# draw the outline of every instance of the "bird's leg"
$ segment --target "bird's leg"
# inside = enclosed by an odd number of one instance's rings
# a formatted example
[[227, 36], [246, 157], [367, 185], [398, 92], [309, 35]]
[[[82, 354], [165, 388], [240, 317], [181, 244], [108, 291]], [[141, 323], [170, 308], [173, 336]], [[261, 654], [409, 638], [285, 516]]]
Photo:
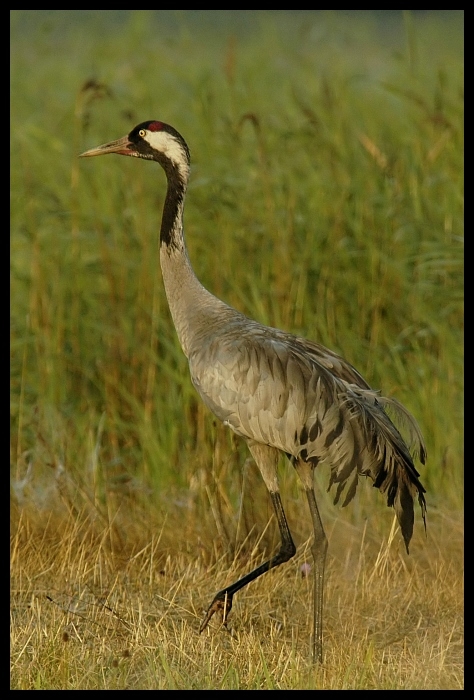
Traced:
[[222, 613], [222, 619], [224, 626], [232, 606], [233, 595], [242, 588], [269, 570], [289, 560], [296, 553], [296, 548], [293, 542], [281, 501], [280, 492], [275, 492], [270, 492], [281, 535], [281, 543], [280, 548], [277, 554], [232, 584], [218, 592], [211, 603], [203, 620], [200, 627], [200, 633], [204, 630], [214, 613], [218, 612]]
[[313, 601], [313, 624], [312, 661], [322, 663], [323, 656], [322, 647], [323, 605], [324, 572], [328, 543], [319, 512], [315, 496], [313, 476], [313, 466], [305, 462], [300, 461], [293, 463], [304, 485], [312, 520], [314, 534], [312, 548], [314, 566]]
[[313, 524], [314, 536], [312, 550], [314, 565], [313, 622], [313, 634], [312, 657], [314, 662], [322, 663], [322, 632], [323, 610], [323, 595], [325, 563], [328, 544], [319, 513], [315, 496], [314, 490], [307, 490], [306, 493], [310, 509]]
[[278, 553], [232, 584], [217, 593], [208, 609], [200, 628], [200, 633], [204, 630], [214, 613], [221, 611], [224, 625], [231, 609], [234, 594], [242, 588], [269, 570], [287, 561], [294, 556], [296, 549], [291, 535], [283, 508], [277, 482], [276, 471], [279, 453], [277, 449], [248, 440], [249, 448], [259, 468], [270, 494], [275, 512], [281, 536], [281, 544]]
[[225, 627], [227, 624], [227, 617], [232, 607], [232, 594], [229, 594], [227, 590], [223, 589], [217, 593], [209, 607], [199, 629], [199, 634], [203, 631], [216, 611], [221, 614], [222, 618], [222, 623]]
[[232, 599], [235, 593], [255, 579], [276, 566], [278, 566], [289, 559], [295, 554], [296, 550], [290, 531], [281, 500], [279, 491], [275, 491], [270, 494], [280, 530], [281, 540], [280, 548], [277, 554], [258, 566], [249, 573], [217, 593], [209, 607], [199, 630], [200, 633], [204, 630], [211, 618], [216, 612], [221, 612], [223, 625], [227, 622], [227, 617], [232, 607]]

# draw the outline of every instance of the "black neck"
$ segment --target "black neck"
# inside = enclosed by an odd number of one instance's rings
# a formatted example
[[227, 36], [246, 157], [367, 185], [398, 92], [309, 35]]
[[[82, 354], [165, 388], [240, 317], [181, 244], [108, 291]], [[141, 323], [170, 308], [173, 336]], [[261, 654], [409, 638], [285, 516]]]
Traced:
[[160, 236], [160, 244], [175, 249], [183, 249], [184, 245], [182, 229], [182, 214], [187, 182], [182, 177], [176, 168], [172, 168], [169, 162], [164, 166], [168, 182], [168, 186], [163, 209]]

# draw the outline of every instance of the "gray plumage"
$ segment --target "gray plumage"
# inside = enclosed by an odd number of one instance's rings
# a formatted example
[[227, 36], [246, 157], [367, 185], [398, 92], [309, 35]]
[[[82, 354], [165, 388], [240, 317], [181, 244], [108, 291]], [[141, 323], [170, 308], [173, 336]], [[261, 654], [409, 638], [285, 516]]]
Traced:
[[[276, 469], [280, 451], [285, 453], [301, 478], [306, 492], [314, 529], [314, 624], [312, 652], [315, 660], [322, 661], [322, 595], [327, 541], [319, 514], [313, 482], [313, 469], [326, 464], [330, 471], [329, 486], [335, 488], [335, 501], [347, 505], [355, 495], [359, 476], [369, 477], [394, 508], [407, 550], [413, 533], [414, 497], [418, 499], [424, 521], [426, 508], [423, 488], [413, 461], [416, 455], [424, 464], [426, 456], [422, 435], [414, 419], [401, 404], [372, 390], [356, 369], [338, 355], [316, 343], [255, 322], [219, 300], [204, 288], [196, 277], [189, 261], [184, 241], [182, 217], [190, 163], [188, 146], [176, 130], [160, 121], [140, 123], [128, 136], [82, 154], [86, 156], [116, 153], [157, 161], [165, 170], [168, 186], [163, 212], [160, 239], [160, 261], [169, 306], [182, 348], [188, 359], [192, 382], [207, 407], [238, 435], [245, 439], [263, 477], [272, 499], [282, 540], [279, 552], [254, 570], [216, 594], [201, 625], [201, 632], [216, 611], [221, 612], [225, 623], [232, 606], [233, 595], [257, 577], [293, 556], [296, 550], [288, 526], [279, 494]], [[408, 445], [387, 412], [398, 418], [408, 434]]]
[[272, 328], [264, 327], [229, 308], [229, 315], [222, 324], [222, 319], [204, 343], [199, 340], [190, 350], [189, 363], [193, 384], [210, 410], [240, 436], [275, 448], [285, 453], [292, 460], [310, 461], [315, 466], [322, 461], [330, 467], [330, 486], [337, 484], [335, 503], [344, 495], [343, 507], [355, 496], [358, 475], [369, 476], [382, 493], [387, 493], [387, 504], [395, 508], [407, 549], [413, 532], [413, 495], [417, 494], [424, 511], [423, 490], [406, 444], [384, 409], [390, 405], [410, 424], [415, 449], [420, 453], [421, 461], [425, 460], [425, 448], [417, 425], [401, 405], [372, 391], [356, 370], [341, 358], [319, 345]]

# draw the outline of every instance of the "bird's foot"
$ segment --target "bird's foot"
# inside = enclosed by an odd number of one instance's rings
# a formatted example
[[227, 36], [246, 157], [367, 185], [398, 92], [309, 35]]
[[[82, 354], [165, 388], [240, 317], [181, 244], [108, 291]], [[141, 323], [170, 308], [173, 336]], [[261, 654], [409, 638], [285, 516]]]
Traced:
[[199, 634], [205, 629], [213, 615], [217, 612], [222, 616], [222, 623], [224, 627], [226, 627], [228, 614], [230, 613], [232, 606], [232, 594], [230, 594], [225, 590], [218, 592], [210, 605], [199, 629]]

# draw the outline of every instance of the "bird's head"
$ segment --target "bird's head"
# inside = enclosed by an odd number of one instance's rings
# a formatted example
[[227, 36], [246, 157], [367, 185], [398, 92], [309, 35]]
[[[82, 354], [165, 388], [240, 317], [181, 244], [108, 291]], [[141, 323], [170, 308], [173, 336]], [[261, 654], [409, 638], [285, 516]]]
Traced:
[[176, 129], [165, 123], [153, 120], [144, 122], [136, 126], [127, 136], [91, 149], [82, 153], [79, 157], [89, 157], [113, 153], [121, 155], [131, 156], [149, 160], [154, 160], [161, 164], [167, 173], [171, 170], [177, 171], [186, 180], [189, 172], [190, 156], [188, 146], [183, 138]]

